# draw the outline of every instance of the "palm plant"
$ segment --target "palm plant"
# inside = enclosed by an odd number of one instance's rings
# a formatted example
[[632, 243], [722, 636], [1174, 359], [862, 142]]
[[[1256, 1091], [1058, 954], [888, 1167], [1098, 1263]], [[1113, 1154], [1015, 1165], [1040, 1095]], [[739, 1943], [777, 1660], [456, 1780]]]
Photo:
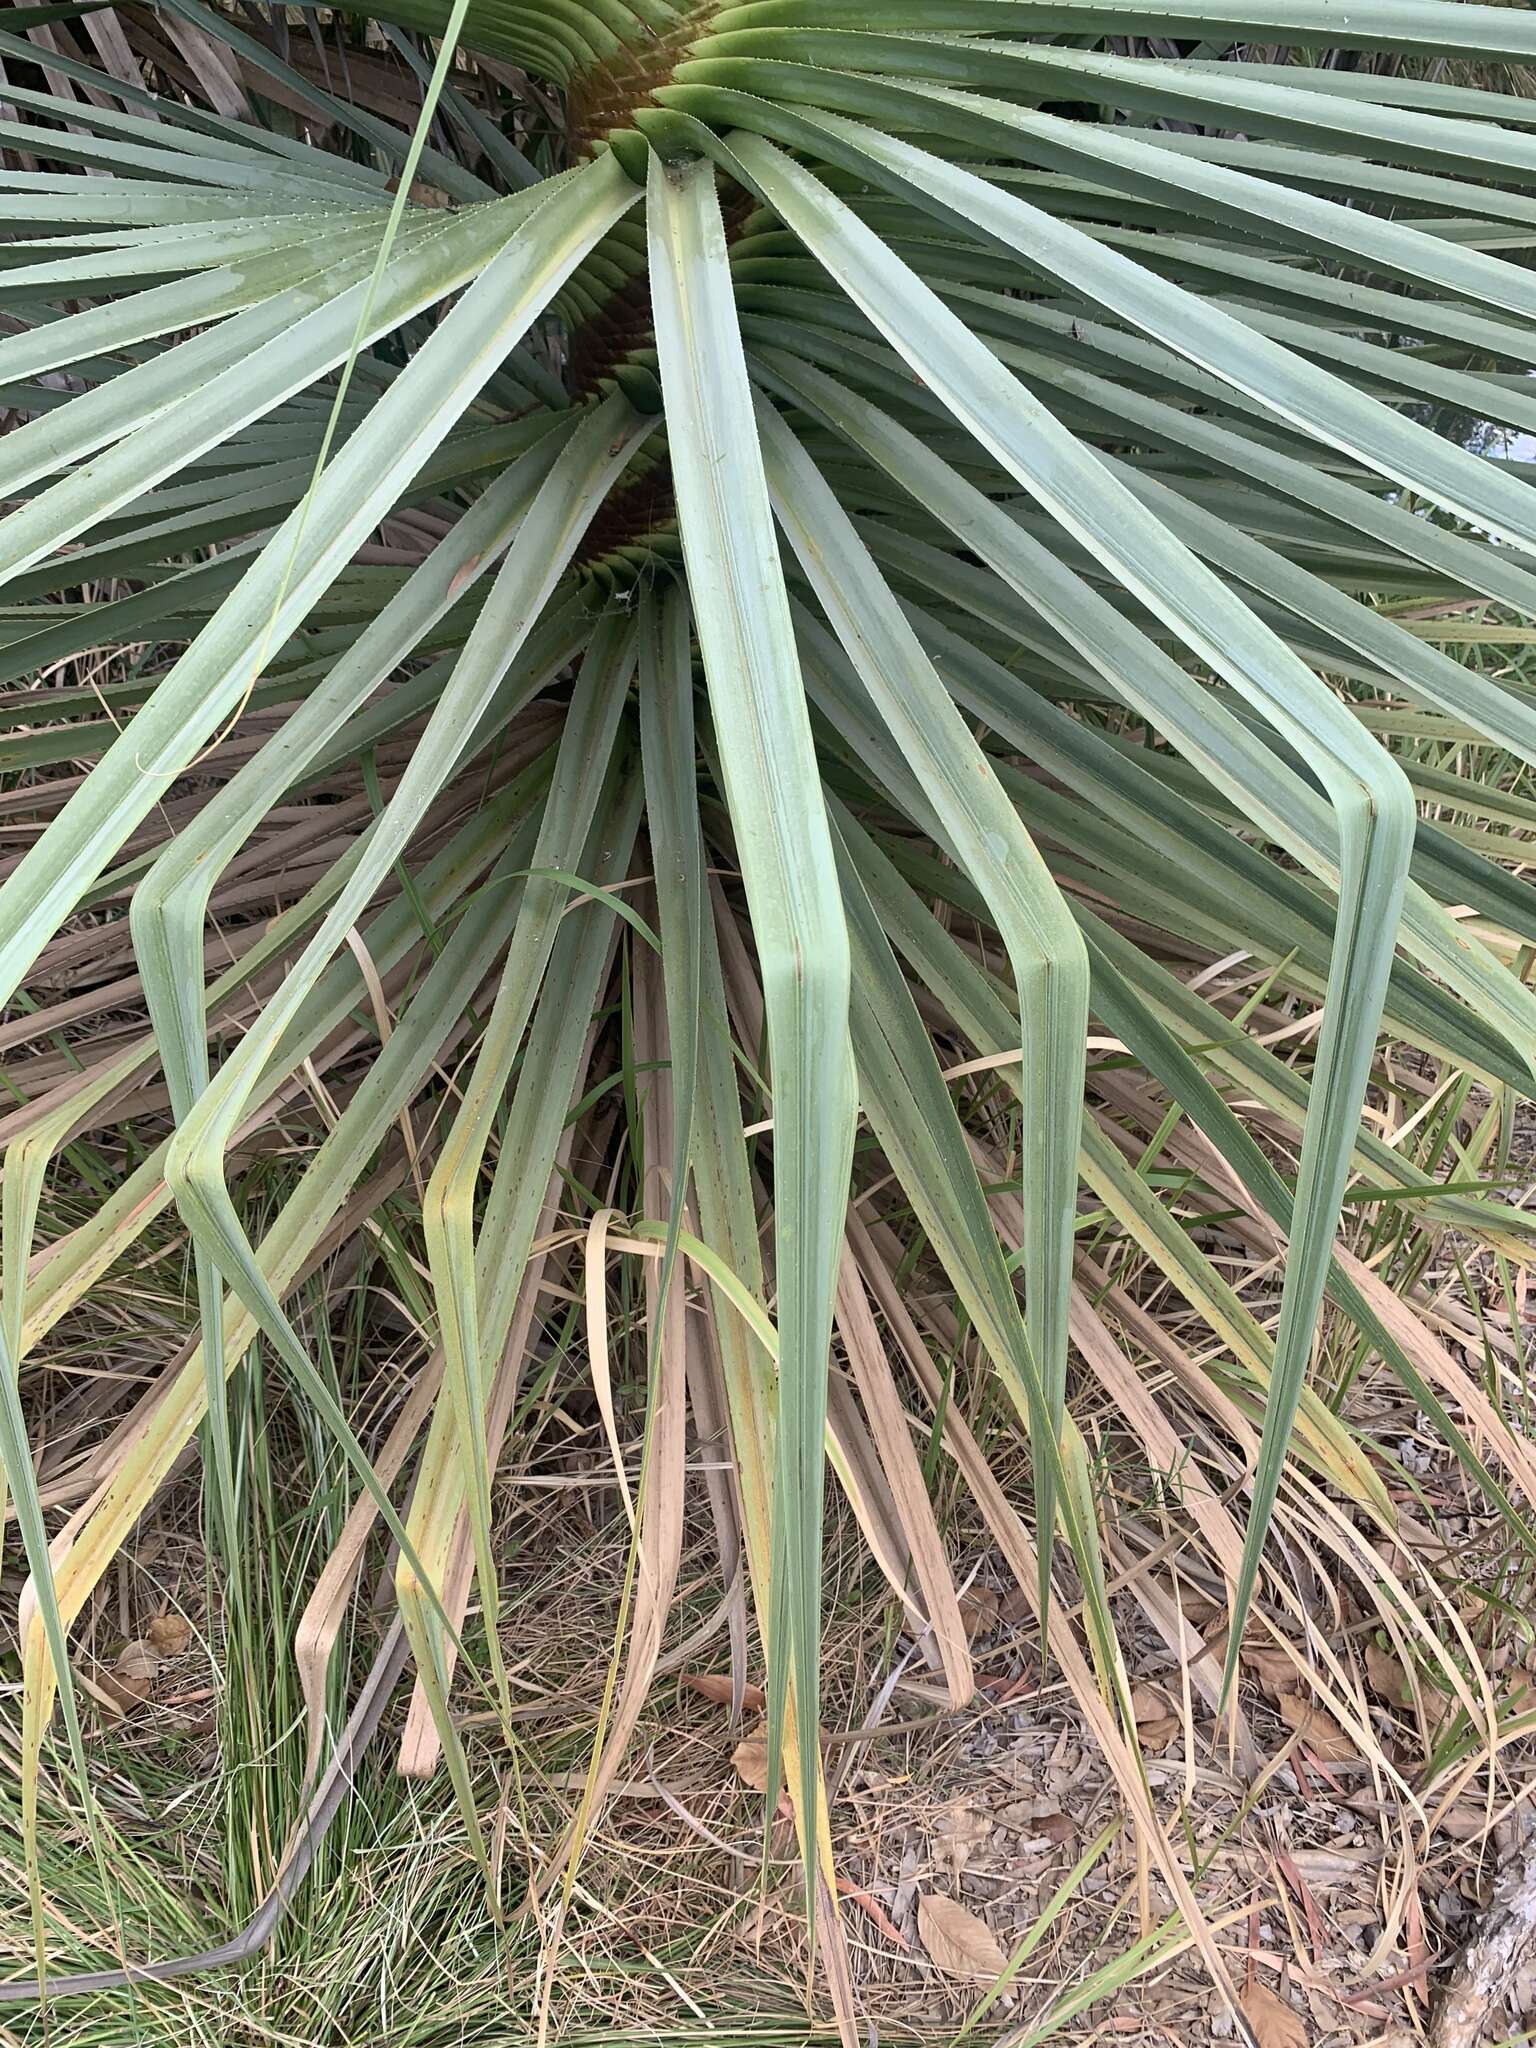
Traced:
[[[1362, 1116], [1383, 1031], [1507, 1100], [1530, 1089], [1536, 1014], [1523, 972], [1536, 912], [1477, 780], [1392, 750], [1401, 733], [1536, 761], [1536, 709], [1526, 688], [1453, 661], [1378, 598], [1535, 610], [1536, 506], [1523, 463], [1474, 452], [1425, 423], [1432, 411], [1531, 429], [1531, 103], [1436, 80], [1434, 59], [1527, 60], [1536, 31], [1518, 9], [1388, 0], [1340, 16], [1322, 0], [1202, 0], [1170, 16], [1123, 0], [409, 0], [367, 12], [425, 98], [413, 130], [318, 82], [286, 39], [189, 0], [96, 35], [105, 69], [52, 29], [80, 8], [14, 9], [5, 62], [4, 482], [6, 859], [0, 930], [14, 1106], [4, 1117], [2, 1450], [31, 1578], [22, 1616], [28, 1809], [56, 1702], [81, 1760], [67, 1632], [198, 1432], [215, 1553], [239, 1554], [242, 1510], [229, 1376], [263, 1347], [350, 1460], [357, 1499], [299, 1633], [318, 1764], [332, 1645], [371, 1530], [386, 1527], [421, 1700], [416, 1761], [442, 1753], [469, 1798], [450, 1694], [474, 1587], [484, 1622], [469, 1676], [504, 1711], [493, 1488], [510, 1416], [551, 1312], [540, 1281], [575, 1248], [601, 1405], [611, 1419], [607, 1261], [644, 1262], [633, 1331], [649, 1396], [627, 1666], [562, 1863], [568, 1869], [644, 1699], [676, 1578], [687, 1433], [729, 1435], [735, 1482], [712, 1495], [723, 1552], [743, 1545], [769, 1672], [770, 1783], [784, 1766], [815, 1899], [833, 1895], [816, 1729], [823, 1458], [961, 1702], [971, 1660], [903, 1403], [928, 1402], [1155, 1841], [1106, 1583], [1091, 1461], [1070, 1409], [1074, 1345], [1161, 1456], [1176, 1432], [1126, 1368], [1080, 1258], [1078, 1190], [1210, 1326], [1212, 1353], [1182, 1384], [1232, 1482], [1195, 1506], [1231, 1610], [1224, 1698], [1284, 1485], [1345, 1502], [1333, 1539], [1392, 1511], [1378, 1471], [1308, 1377], [1326, 1300], [1360, 1355], [1385, 1361], [1495, 1502], [1533, 1480], [1530, 1449], [1335, 1234], [1349, 1184], [1523, 1256], [1524, 1219], [1422, 1169]], [[55, 1329], [176, 1216], [192, 1244], [201, 1326], [145, 1394], [41, 1480], [19, 1377]], [[371, 1260], [413, 1193], [430, 1349], [390, 1432], [370, 1435], [318, 1363], [296, 1290], [329, 1259]], [[970, 1340], [1029, 1445], [1033, 1535], [991, 1475], [938, 1364]], [[1200, 1239], [1214, 1210], [1286, 1260], [1276, 1325], [1250, 1311]], [[281, 1206], [257, 1228], [240, 1186], [254, 1146], [319, 1114]], [[1239, 1014], [1187, 984], [1189, 960], [1260, 962], [1263, 988]], [[1263, 1042], [1280, 992], [1306, 1002], [1314, 1029], [1291, 1058]], [[1049, 1594], [1059, 1531], [1081, 1594], [1082, 1635]], [[91, 1199], [35, 1249], [51, 1186]], [[1182, 1162], [1180, 1213], [1153, 1171], [1165, 1147]], [[916, 1261], [949, 1292], [907, 1299]]]

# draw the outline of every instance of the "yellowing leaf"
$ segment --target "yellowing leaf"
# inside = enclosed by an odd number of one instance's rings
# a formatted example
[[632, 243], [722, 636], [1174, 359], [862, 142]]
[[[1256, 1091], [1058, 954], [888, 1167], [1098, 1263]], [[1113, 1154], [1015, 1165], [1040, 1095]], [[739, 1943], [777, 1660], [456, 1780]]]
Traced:
[[1307, 2048], [1308, 2036], [1304, 2023], [1292, 2007], [1264, 1985], [1255, 1981], [1240, 1994], [1239, 2003], [1254, 2033], [1259, 2048]]
[[924, 1944], [935, 1966], [948, 1976], [990, 1987], [1006, 1967], [1007, 1958], [985, 1921], [945, 1893], [920, 1894], [917, 1903], [918, 1926]]

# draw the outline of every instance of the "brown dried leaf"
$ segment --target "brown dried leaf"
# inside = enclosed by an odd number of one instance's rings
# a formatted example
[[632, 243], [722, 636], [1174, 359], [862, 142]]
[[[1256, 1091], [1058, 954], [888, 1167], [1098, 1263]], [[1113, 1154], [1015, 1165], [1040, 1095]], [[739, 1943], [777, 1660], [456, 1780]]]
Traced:
[[838, 1893], [860, 1909], [887, 1938], [904, 1951], [910, 1952], [911, 1944], [907, 1937], [892, 1921], [877, 1899], [857, 1885], [843, 1873], [838, 1873], [836, 1881]]
[[1488, 1815], [1485, 1806], [1476, 1799], [1464, 1799], [1456, 1801], [1440, 1818], [1438, 1829], [1454, 1841], [1467, 1842], [1481, 1839], [1488, 1831]]
[[110, 1700], [125, 1710], [144, 1701], [148, 1696], [162, 1659], [148, 1641], [137, 1639], [125, 1645], [111, 1670], [100, 1674], [100, 1687]]
[[976, 1689], [996, 1704], [1006, 1704], [1031, 1694], [1038, 1689], [1039, 1673], [1037, 1668], [1032, 1667], [1015, 1676], [977, 1674]]
[[1136, 1723], [1138, 1739], [1143, 1749], [1161, 1753], [1182, 1730], [1182, 1718], [1174, 1711], [1169, 1695], [1160, 1687], [1143, 1681], [1132, 1688], [1131, 1703]]
[[1262, 1690], [1274, 1698], [1297, 1693], [1303, 1684], [1303, 1675], [1291, 1653], [1277, 1645], [1266, 1644], [1250, 1647], [1245, 1643], [1242, 1652], [1242, 1662], [1253, 1674]]
[[1379, 1844], [1368, 1844], [1361, 1847], [1295, 1848], [1289, 1852], [1290, 1863], [1305, 1884], [1316, 1887], [1358, 1882], [1363, 1871], [1374, 1867], [1382, 1860]]
[[1205, 1595], [1184, 1591], [1180, 1603], [1184, 1619], [1193, 1627], [1204, 1633], [1208, 1623], [1227, 1613], [1225, 1605]]
[[1321, 1762], [1355, 1761], [1359, 1755], [1358, 1746], [1330, 1714], [1293, 1692], [1281, 1692], [1276, 1702], [1281, 1719], [1299, 1735], [1301, 1749]]
[[952, 1897], [941, 1893], [919, 1894], [916, 1913], [920, 1935], [932, 1961], [947, 1976], [990, 1987], [1006, 1967], [1007, 1957], [986, 1923]]
[[946, 1805], [935, 1826], [933, 1843], [934, 1857], [939, 1867], [957, 1876], [967, 1865], [973, 1854], [992, 1832], [993, 1823], [990, 1817], [979, 1812], [965, 1800], [957, 1799]]
[[1420, 1720], [1421, 1731], [1424, 1738], [1433, 1744], [1447, 1728], [1459, 1709], [1459, 1702], [1449, 1694], [1425, 1684], [1421, 1693], [1422, 1706]]
[[1397, 1656], [1368, 1640], [1365, 1645], [1364, 1659], [1368, 1681], [1373, 1691], [1393, 1705], [1404, 1706], [1411, 1701], [1411, 1690], [1406, 1672]]
[[1072, 1841], [1078, 1833], [1076, 1821], [1043, 1799], [1036, 1798], [1016, 1801], [1003, 1807], [997, 1818], [1004, 1827], [1015, 1830], [1028, 1840], [1042, 1840], [1058, 1845]]
[[991, 1631], [997, 1626], [1000, 1612], [999, 1593], [992, 1587], [984, 1585], [973, 1585], [958, 1596], [958, 1608], [968, 1641], [975, 1642], [978, 1637]]
[[1169, 1713], [1137, 1724], [1137, 1736], [1142, 1750], [1161, 1754], [1183, 1731], [1183, 1723], [1180, 1715]]
[[737, 1743], [731, 1754], [731, 1762], [741, 1782], [756, 1792], [767, 1793], [767, 1742], [761, 1737], [746, 1737]]
[[[682, 1683], [712, 1703], [729, 1707], [734, 1689], [729, 1674], [702, 1673], [686, 1673], [682, 1675]], [[743, 1687], [742, 1704], [745, 1711], [760, 1712], [765, 1710], [766, 1698], [762, 1687], [747, 1682]]]
[[146, 1640], [151, 1649], [164, 1658], [172, 1658], [180, 1655], [186, 1650], [191, 1639], [191, 1626], [184, 1616], [174, 1612], [167, 1612], [151, 1620], [146, 1631]]
[[1305, 2024], [1292, 2007], [1262, 1983], [1254, 1981], [1239, 1995], [1239, 2003], [1254, 2033], [1259, 2048], [1307, 2048], [1309, 2036]]

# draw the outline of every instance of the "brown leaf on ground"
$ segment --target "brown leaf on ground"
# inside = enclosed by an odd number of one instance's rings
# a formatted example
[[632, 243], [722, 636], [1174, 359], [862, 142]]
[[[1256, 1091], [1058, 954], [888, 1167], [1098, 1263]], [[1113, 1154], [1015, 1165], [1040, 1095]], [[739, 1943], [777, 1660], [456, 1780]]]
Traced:
[[1276, 1704], [1282, 1720], [1299, 1736], [1301, 1749], [1321, 1762], [1336, 1762], [1353, 1760], [1359, 1757], [1358, 1745], [1329, 1713], [1293, 1692], [1283, 1692], [1278, 1695]]
[[1029, 1695], [1038, 1689], [1039, 1671], [1033, 1668], [1014, 1676], [977, 1674], [976, 1689], [995, 1704], [1001, 1705]]
[[910, 1952], [911, 1942], [891, 1920], [879, 1902], [845, 1875], [839, 1872], [836, 1879], [838, 1893], [864, 1913], [886, 1938], [906, 1952]]
[[955, 1799], [947, 1805], [933, 1828], [933, 1857], [939, 1867], [957, 1876], [967, 1865], [973, 1854], [992, 1833], [993, 1821], [964, 1799]]
[[1404, 1706], [1411, 1701], [1411, 1690], [1406, 1673], [1398, 1657], [1388, 1650], [1384, 1650], [1373, 1641], [1366, 1641], [1364, 1659], [1368, 1681], [1373, 1691], [1393, 1705]]
[[986, 1923], [950, 1896], [940, 1893], [920, 1894], [917, 1903], [918, 1926], [923, 1943], [936, 1967], [948, 1976], [986, 1986], [993, 1984], [1006, 1966], [1007, 1957]]
[[1074, 1841], [1079, 1833], [1078, 1823], [1070, 1816], [1057, 1809], [1047, 1797], [1037, 1797], [1012, 1802], [1002, 1807], [997, 1816], [998, 1824], [1024, 1837], [1026, 1846], [1032, 1842], [1044, 1842], [1059, 1846]]
[[1191, 1626], [1204, 1632], [1207, 1624], [1226, 1613], [1225, 1605], [1205, 1595], [1183, 1591], [1180, 1605], [1184, 1618]]
[[1488, 1832], [1489, 1818], [1485, 1805], [1479, 1799], [1465, 1798], [1457, 1801], [1440, 1816], [1438, 1830], [1454, 1841], [1467, 1842], [1479, 1840]]
[[1171, 1698], [1162, 1688], [1147, 1682], [1139, 1682], [1132, 1687], [1131, 1704], [1137, 1725], [1164, 1717], [1171, 1709]]
[[1165, 1714], [1137, 1724], [1137, 1736], [1143, 1752], [1161, 1753], [1182, 1733], [1184, 1724], [1178, 1714]]
[[767, 1793], [767, 1742], [761, 1737], [746, 1737], [737, 1743], [731, 1754], [731, 1762], [740, 1781], [749, 1788], [760, 1793]]
[[143, 1702], [148, 1696], [162, 1660], [158, 1653], [147, 1640], [137, 1639], [125, 1645], [111, 1670], [101, 1673], [99, 1683], [102, 1691], [120, 1708], [126, 1710]]
[[1170, 1698], [1160, 1687], [1146, 1683], [1139, 1683], [1132, 1688], [1131, 1703], [1136, 1722], [1138, 1740], [1145, 1751], [1161, 1752], [1179, 1735], [1183, 1727], [1182, 1718], [1173, 1708]]
[[1266, 1644], [1250, 1647], [1245, 1644], [1242, 1651], [1242, 1662], [1252, 1673], [1262, 1690], [1274, 1698], [1296, 1693], [1303, 1683], [1303, 1676], [1291, 1654], [1277, 1645]]
[[146, 1632], [146, 1639], [150, 1647], [161, 1657], [172, 1658], [180, 1655], [186, 1650], [191, 1639], [191, 1626], [184, 1616], [174, 1612], [167, 1612], [150, 1620]]
[[[714, 1704], [727, 1706], [731, 1704], [733, 1692], [732, 1680], [728, 1674], [704, 1673], [684, 1673], [682, 1683]], [[765, 1710], [766, 1697], [762, 1687], [748, 1682], [743, 1688], [742, 1706], [745, 1711], [760, 1712]]]
[[1262, 1983], [1254, 1981], [1239, 1995], [1239, 2004], [1253, 2031], [1259, 2048], [1307, 2048], [1308, 2032], [1304, 2022], [1292, 2007]]
[[975, 1642], [978, 1637], [991, 1631], [997, 1626], [1000, 1612], [999, 1595], [994, 1588], [984, 1585], [973, 1585], [958, 1596], [958, 1608], [968, 1641]]

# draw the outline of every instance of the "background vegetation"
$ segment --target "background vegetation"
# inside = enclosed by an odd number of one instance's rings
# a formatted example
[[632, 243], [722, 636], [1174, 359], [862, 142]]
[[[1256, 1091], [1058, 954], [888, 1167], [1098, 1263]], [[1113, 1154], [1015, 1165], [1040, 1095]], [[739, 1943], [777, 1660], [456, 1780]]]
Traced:
[[[1376, 0], [1343, 28], [1322, 0], [1151, 9], [1018, 0], [417, 7], [353, 14], [18, 6], [1, 34], [4, 249], [0, 963], [5, 977], [0, 1427], [8, 1494], [7, 1854], [32, 1905], [4, 1937], [27, 1980], [197, 1953], [274, 1902], [276, 1958], [251, 1974], [58, 2000], [63, 2037], [436, 2041], [716, 2023], [779, 2039], [817, 1928], [815, 2007], [848, 2039], [915, 1953], [981, 2029], [1052, 2026], [1181, 1957], [1254, 2019], [1256, 1942], [1201, 1843], [1211, 1769], [1239, 1787], [1220, 1842], [1365, 1763], [1399, 1857], [1368, 1963], [1394, 1994], [1428, 1981], [1420, 1881], [1469, 1798], [1490, 1841], [1522, 1738], [1533, 1464], [1523, 1321], [1536, 898], [1521, 874], [1536, 807], [1532, 576], [1529, 15], [1435, 0]], [[845, 1810], [893, 1743], [1017, 1716], [1036, 1683], [1131, 1824], [1075, 1836], [1004, 1952], [951, 1850], [894, 1877]], [[740, 1745], [698, 1785], [667, 1739]], [[1125, 1906], [1063, 1932], [1122, 1858]]]

